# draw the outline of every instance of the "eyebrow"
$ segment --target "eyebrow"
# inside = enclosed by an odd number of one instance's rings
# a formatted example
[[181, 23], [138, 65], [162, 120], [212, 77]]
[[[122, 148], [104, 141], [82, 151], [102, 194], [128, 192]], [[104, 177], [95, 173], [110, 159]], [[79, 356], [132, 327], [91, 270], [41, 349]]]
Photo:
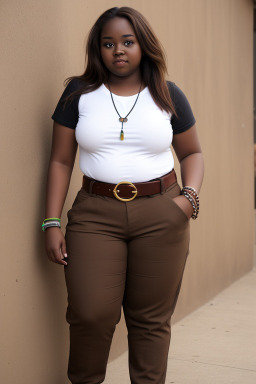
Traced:
[[[126, 34], [121, 36], [123, 38], [134, 36], [133, 37], [135, 36], [131, 34], [130, 34]], [[104, 36], [103, 39], [113, 39], [113, 37], [108, 36]]]

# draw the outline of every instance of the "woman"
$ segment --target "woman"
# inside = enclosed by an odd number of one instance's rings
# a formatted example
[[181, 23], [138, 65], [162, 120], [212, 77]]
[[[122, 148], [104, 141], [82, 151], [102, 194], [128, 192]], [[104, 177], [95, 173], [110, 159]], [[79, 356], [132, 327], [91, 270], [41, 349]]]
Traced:
[[[194, 117], [185, 95], [174, 83], [165, 81], [166, 67], [161, 46], [148, 23], [140, 13], [130, 7], [111, 8], [101, 15], [92, 28], [87, 42], [87, 67], [83, 75], [68, 79], [68, 84], [53, 114], [54, 123], [52, 149], [47, 182], [46, 219], [43, 223], [47, 253], [50, 260], [65, 266], [65, 275], [68, 293], [67, 320], [70, 326], [70, 351], [68, 377], [73, 384], [103, 383], [113, 333], [123, 307], [128, 332], [130, 377], [133, 384], [164, 383], [170, 338], [170, 321], [178, 297], [189, 245], [189, 219], [197, 217], [199, 208], [198, 196], [203, 176], [203, 162], [200, 145], [197, 136]], [[80, 167], [84, 175], [83, 184], [68, 215], [68, 222], [65, 239], [60, 229], [60, 218], [70, 180], [77, 149], [79, 144]], [[172, 154], [170, 148], [171, 143], [180, 163], [183, 187], [182, 191], [177, 183]]]

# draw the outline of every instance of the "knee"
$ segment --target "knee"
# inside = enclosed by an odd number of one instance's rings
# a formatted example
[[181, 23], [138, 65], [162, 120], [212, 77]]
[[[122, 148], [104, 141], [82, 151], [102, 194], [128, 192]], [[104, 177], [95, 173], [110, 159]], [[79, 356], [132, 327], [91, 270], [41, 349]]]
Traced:
[[69, 306], [67, 310], [66, 318], [68, 323], [71, 325], [79, 325], [87, 328], [88, 329], [96, 329], [98, 330], [102, 328], [111, 328], [117, 324], [120, 320], [121, 312], [120, 310], [111, 311], [110, 308], [97, 308], [94, 306], [83, 308], [72, 308]]

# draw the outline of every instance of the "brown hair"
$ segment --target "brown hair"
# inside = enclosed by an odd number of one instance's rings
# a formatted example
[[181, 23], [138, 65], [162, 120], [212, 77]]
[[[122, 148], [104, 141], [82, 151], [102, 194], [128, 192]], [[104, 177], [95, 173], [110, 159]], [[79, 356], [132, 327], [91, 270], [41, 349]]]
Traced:
[[126, 18], [130, 23], [134, 30], [143, 54], [141, 62], [141, 73], [143, 82], [148, 88], [155, 102], [161, 110], [176, 114], [174, 105], [171, 98], [167, 85], [165, 77], [167, 70], [164, 52], [159, 41], [152, 30], [149, 24], [142, 14], [133, 8], [127, 7], [114, 7], [104, 12], [97, 20], [90, 31], [87, 42], [86, 49], [86, 61], [87, 63], [85, 71], [81, 76], [73, 76], [66, 79], [65, 83], [66, 85], [73, 79], [80, 79], [84, 85], [68, 96], [67, 101], [73, 98], [73, 96], [87, 93], [96, 89], [108, 80], [108, 71], [102, 60], [100, 50], [100, 41], [102, 29], [106, 22], [116, 17]]

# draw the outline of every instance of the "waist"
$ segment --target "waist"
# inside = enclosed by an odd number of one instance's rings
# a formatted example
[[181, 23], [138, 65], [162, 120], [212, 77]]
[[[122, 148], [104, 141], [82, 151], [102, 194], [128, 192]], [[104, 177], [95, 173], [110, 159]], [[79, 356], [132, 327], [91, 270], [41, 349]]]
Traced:
[[156, 179], [151, 180], [146, 182], [137, 183], [133, 183], [129, 181], [123, 181], [117, 184], [114, 184], [102, 182], [92, 179], [84, 175], [82, 188], [89, 194], [95, 194], [108, 197], [115, 198], [121, 201], [130, 201], [138, 197], [163, 193], [165, 192], [165, 190], [177, 181], [175, 170], [174, 170]]

